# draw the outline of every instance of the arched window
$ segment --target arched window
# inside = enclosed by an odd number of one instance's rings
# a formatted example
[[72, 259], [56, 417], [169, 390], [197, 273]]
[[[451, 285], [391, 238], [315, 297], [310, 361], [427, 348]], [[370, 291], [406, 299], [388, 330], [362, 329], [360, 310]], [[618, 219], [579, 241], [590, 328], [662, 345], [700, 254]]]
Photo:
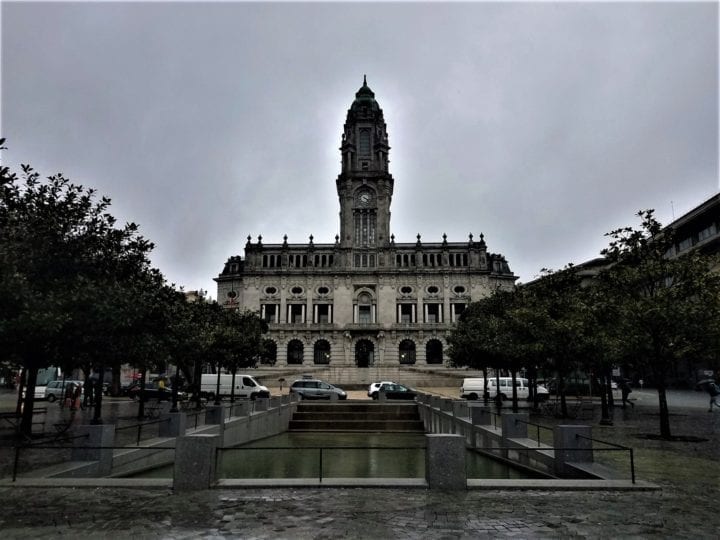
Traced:
[[442, 344], [439, 340], [435, 339], [431, 339], [426, 346], [426, 360], [428, 364], [443, 364], [443, 348]]
[[407, 339], [400, 342], [399, 347], [399, 360], [400, 364], [414, 364], [416, 359], [416, 348], [415, 343], [411, 340]]
[[288, 343], [287, 360], [288, 364], [303, 364], [303, 345], [301, 341], [297, 340], [293, 340]]
[[264, 365], [275, 365], [277, 358], [277, 345], [274, 341], [266, 338], [263, 342], [263, 351], [260, 358], [260, 363]]
[[314, 364], [330, 364], [330, 352], [331, 350], [329, 342], [325, 340], [319, 340], [315, 343], [314, 350]]

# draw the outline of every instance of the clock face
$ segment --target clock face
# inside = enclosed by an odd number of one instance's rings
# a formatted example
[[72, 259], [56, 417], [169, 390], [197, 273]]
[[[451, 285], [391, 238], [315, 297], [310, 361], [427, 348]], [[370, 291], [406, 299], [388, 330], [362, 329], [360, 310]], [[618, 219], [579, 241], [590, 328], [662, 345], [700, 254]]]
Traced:
[[359, 197], [359, 201], [361, 205], [366, 206], [371, 202], [372, 198], [370, 194], [366, 192], [362, 193]]

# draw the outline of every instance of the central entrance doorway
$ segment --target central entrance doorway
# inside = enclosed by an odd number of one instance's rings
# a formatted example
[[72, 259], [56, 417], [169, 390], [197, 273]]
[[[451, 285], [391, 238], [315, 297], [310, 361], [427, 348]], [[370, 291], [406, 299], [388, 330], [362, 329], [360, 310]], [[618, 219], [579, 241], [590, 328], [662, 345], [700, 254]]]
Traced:
[[358, 368], [366, 368], [374, 364], [374, 344], [370, 340], [362, 339], [356, 343], [355, 352], [355, 361]]

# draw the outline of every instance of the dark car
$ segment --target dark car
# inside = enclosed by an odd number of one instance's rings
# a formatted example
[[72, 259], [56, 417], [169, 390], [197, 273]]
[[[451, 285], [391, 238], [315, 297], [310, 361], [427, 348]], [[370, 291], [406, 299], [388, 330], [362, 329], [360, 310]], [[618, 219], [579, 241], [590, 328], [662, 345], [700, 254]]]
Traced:
[[[168, 401], [172, 399], [172, 388], [168, 386], [162, 389], [158, 387], [157, 383], [153, 382], [147, 382], [145, 385], [145, 397], [146, 401], [149, 400]], [[141, 388], [139, 382], [135, 382], [127, 388], [127, 394], [132, 400], [140, 400]], [[184, 399], [186, 393], [182, 392], [178, 392], [178, 399]]]
[[373, 399], [379, 399], [379, 393], [384, 391], [386, 399], [399, 400], [414, 400], [417, 396], [417, 391], [402, 385], [393, 383], [392, 384], [384, 383], [379, 388], [377, 393], [373, 397]]

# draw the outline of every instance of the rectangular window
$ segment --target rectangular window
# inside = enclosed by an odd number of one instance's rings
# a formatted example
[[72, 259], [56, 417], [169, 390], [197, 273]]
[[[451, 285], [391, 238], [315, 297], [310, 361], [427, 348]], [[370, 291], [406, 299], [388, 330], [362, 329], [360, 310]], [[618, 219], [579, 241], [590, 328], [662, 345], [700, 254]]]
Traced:
[[288, 306], [289, 314], [289, 322], [293, 324], [299, 324], [304, 323], [303, 316], [303, 304], [291, 304]]
[[317, 319], [316, 323], [323, 324], [328, 324], [332, 322], [330, 316], [330, 304], [319, 304], [316, 306], [317, 310]]
[[263, 304], [261, 307], [261, 312], [263, 320], [268, 323], [273, 323], [277, 322], [277, 315], [279, 311], [279, 306], [275, 304]]
[[442, 322], [442, 304], [434, 303], [430, 304], [425, 304], [426, 316], [425, 323], [438, 323]]
[[370, 142], [371, 136], [370, 129], [364, 128], [360, 129], [359, 138], [359, 154], [365, 156], [370, 155]]
[[679, 247], [679, 251], [683, 251], [690, 248], [693, 244], [692, 237], [690, 237], [683, 239], [679, 244], [678, 249]]
[[710, 226], [702, 230], [698, 233], [698, 239], [701, 241], [711, 237], [712, 236], [716, 233], [716, 229], [715, 224], [711, 224]]
[[399, 318], [398, 322], [402, 324], [410, 324], [414, 321], [412, 320], [413, 304], [404, 303], [399, 305]]
[[361, 324], [371, 324], [371, 306], [358, 306], [358, 322]]
[[454, 313], [454, 317], [452, 322], [457, 322], [459, 319], [462, 313], [465, 311], [466, 305], [465, 303], [454, 303], [453, 306]]

